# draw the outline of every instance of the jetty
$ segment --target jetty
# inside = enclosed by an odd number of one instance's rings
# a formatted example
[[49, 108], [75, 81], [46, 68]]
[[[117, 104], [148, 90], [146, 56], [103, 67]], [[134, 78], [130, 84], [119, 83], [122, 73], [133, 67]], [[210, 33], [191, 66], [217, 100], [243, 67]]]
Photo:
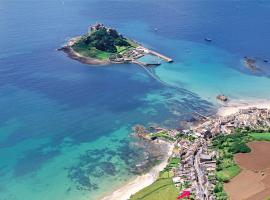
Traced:
[[136, 59], [135, 59], [131, 61], [132, 63], [140, 65], [145, 67], [156, 66], [158, 66], [162, 64], [159, 62], [151, 62], [147, 63], [140, 61]]
[[208, 119], [210, 118], [196, 111], [195, 110], [193, 114], [195, 114], [203, 118], [204, 119]]
[[173, 59], [161, 54], [157, 52], [152, 50], [148, 50], [149, 52], [149, 54], [151, 54], [160, 58], [164, 60], [169, 63], [174, 61], [173, 60]]

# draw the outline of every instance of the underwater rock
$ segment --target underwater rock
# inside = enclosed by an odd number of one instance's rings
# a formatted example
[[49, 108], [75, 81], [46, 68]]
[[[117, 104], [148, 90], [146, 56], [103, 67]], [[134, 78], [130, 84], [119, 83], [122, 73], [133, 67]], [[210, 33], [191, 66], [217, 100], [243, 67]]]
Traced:
[[228, 101], [228, 97], [227, 97], [224, 95], [218, 95], [216, 98], [221, 101], [225, 102]]

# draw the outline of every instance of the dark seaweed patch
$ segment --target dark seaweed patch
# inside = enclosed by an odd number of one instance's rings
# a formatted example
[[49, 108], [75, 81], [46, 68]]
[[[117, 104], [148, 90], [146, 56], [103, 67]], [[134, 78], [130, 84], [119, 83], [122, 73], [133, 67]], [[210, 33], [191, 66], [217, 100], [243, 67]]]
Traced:
[[[91, 191], [99, 188], [98, 181], [100, 178], [109, 176], [114, 177], [120, 173], [120, 169], [124, 170], [131, 174], [139, 174], [143, 173], [149, 169], [163, 158], [167, 146], [157, 145], [151, 142], [147, 142], [142, 140], [135, 140], [131, 142], [128, 140], [123, 140], [119, 141], [120, 145], [118, 148], [114, 149], [105, 148], [101, 149], [87, 150], [84, 154], [79, 157], [79, 162], [74, 166], [68, 168], [68, 176], [71, 180], [77, 184], [77, 190], [87, 190]], [[116, 161], [114, 160], [119, 160], [119, 157], [122, 162]]]

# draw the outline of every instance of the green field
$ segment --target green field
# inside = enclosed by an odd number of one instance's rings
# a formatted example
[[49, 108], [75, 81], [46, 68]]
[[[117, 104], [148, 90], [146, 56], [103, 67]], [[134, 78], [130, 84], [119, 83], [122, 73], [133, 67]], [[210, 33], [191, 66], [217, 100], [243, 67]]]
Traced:
[[234, 165], [232, 166], [231, 166], [222, 170], [217, 172], [217, 176], [218, 180], [222, 181], [223, 182], [227, 182], [231, 179], [237, 175], [241, 172], [241, 168], [239, 166], [235, 165]]
[[77, 52], [83, 56], [87, 57], [94, 58], [102, 60], [108, 60], [111, 54], [111, 53], [106, 52], [98, 50], [95, 48], [94, 47], [90, 48], [87, 47], [82, 45], [75, 45], [71, 48], [73, 48], [73, 50]]
[[165, 169], [161, 172], [160, 173], [159, 177], [154, 183], [138, 192], [129, 199], [132, 200], [175, 200], [179, 193], [179, 189], [175, 187], [175, 186], [172, 180], [173, 174], [172, 169], [177, 166], [180, 162], [180, 158], [170, 158], [169, 162]]
[[179, 191], [178, 190], [173, 183], [172, 179], [170, 178], [159, 178], [159, 179], [149, 186], [140, 191], [131, 197], [130, 200], [175, 200], [178, 195]]
[[175, 138], [172, 137], [165, 131], [162, 132], [154, 133], [149, 134], [150, 138], [153, 138], [151, 139], [156, 138], [160, 138], [171, 141], [175, 141]]
[[75, 45], [71, 48], [73, 48], [73, 50], [77, 52], [83, 56], [91, 58], [95, 58], [101, 60], [105, 60], [103, 61], [109, 60], [110, 56], [119, 54], [120, 52], [121, 54], [129, 50], [134, 47], [127, 47], [121, 46], [123, 47], [117, 46], [116, 45], [117, 51], [117, 53], [111, 53], [103, 51], [101, 51], [93, 47], [90, 48], [83, 45]]
[[270, 141], [270, 133], [251, 133], [249, 134], [254, 140], [259, 141]]
[[132, 40], [127, 38], [126, 40], [131, 46], [135, 48], [139, 46], [137, 43]]
[[133, 47], [120, 46], [116, 46], [117, 50], [117, 53], [123, 53]]

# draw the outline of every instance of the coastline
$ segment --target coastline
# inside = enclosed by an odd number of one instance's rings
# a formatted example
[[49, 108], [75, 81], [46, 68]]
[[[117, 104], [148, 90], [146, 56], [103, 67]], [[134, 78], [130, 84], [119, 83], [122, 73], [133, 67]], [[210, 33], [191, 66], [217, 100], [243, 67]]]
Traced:
[[246, 109], [254, 107], [259, 108], [265, 108], [270, 109], [270, 100], [264, 99], [259, 99], [255, 100], [232, 100], [225, 105], [221, 106], [217, 111], [217, 116], [225, 117], [226, 116], [234, 114], [240, 110], [242, 109]]
[[[110, 194], [100, 199], [101, 200], [109, 200], [113, 199], [122, 200], [128, 200], [131, 195], [135, 193], [152, 184], [158, 177], [159, 172], [163, 170], [166, 166], [168, 163], [168, 159], [171, 155], [173, 150], [174, 145], [168, 143], [169, 147], [169, 150], [167, 155], [162, 162], [158, 165], [154, 167], [148, 173], [139, 176], [125, 184]], [[224, 105], [217, 109], [216, 116], [217, 117], [225, 117], [236, 113], [240, 110], [254, 107], [259, 108], [265, 108], [270, 109], [270, 100], [262, 99], [259, 99], [255, 100], [232, 100], [225, 105]]]
[[107, 65], [112, 63], [109, 61], [104, 60], [104, 61], [98, 59], [87, 57], [84, 56], [76, 52], [68, 45], [65, 46], [57, 50], [62, 51], [65, 53], [66, 53], [69, 58], [73, 59], [85, 64], [96, 65]]
[[160, 172], [161, 171], [167, 166], [168, 162], [168, 160], [172, 154], [174, 146], [175, 145], [167, 142], [169, 150], [168, 151], [167, 155], [166, 155], [161, 163], [155, 166], [147, 173], [139, 176], [125, 184], [110, 194], [103, 197], [99, 200], [126, 200], [130, 198], [130, 196], [150, 185], [157, 179]]
[[[131, 63], [139, 65], [144, 67], [151, 66], [158, 66], [162, 63], [158, 62], [152, 62], [148, 63], [140, 61], [138, 59], [146, 55], [152, 55], [169, 63], [173, 62], [173, 59], [166, 56], [153, 50], [147, 48], [142, 45], [136, 41], [132, 40], [133, 39], [126, 38], [126, 41], [128, 41], [129, 47], [128, 49], [126, 45], [126, 48], [124, 50], [120, 50], [114, 53], [115, 58], [111, 58], [110, 56], [107, 56], [106, 59], [100, 59], [95, 56], [93, 57], [86, 56], [73, 49], [73, 46], [81, 40], [83, 36], [72, 37], [63, 47], [57, 49], [58, 51], [62, 51], [67, 54], [69, 58], [73, 59], [85, 64], [96, 65], [97, 65], [120, 64]], [[98, 24], [95, 26], [100, 26], [100, 25], [106, 28], [103, 24]], [[107, 28], [107, 32], [112, 29]], [[94, 29], [99, 30], [97, 27]], [[117, 46], [120, 47], [124, 47], [122, 46]], [[131, 49], [130, 51], [130, 47], [132, 47]], [[84, 49], [86, 49], [85, 46]]]

